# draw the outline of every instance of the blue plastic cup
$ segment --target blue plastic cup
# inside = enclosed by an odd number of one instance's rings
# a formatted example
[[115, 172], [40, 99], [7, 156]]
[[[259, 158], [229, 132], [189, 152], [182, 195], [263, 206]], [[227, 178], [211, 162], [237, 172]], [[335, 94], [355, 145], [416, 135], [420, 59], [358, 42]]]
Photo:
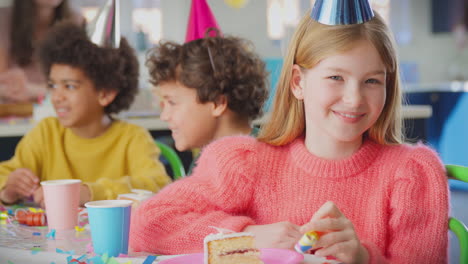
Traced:
[[89, 202], [85, 204], [88, 210], [88, 214], [91, 230], [91, 234], [94, 251], [97, 255], [102, 255], [106, 253], [110, 256], [116, 257], [120, 254], [128, 254], [128, 246], [132, 201], [126, 200], [103, 200], [101, 201], [97, 201]]

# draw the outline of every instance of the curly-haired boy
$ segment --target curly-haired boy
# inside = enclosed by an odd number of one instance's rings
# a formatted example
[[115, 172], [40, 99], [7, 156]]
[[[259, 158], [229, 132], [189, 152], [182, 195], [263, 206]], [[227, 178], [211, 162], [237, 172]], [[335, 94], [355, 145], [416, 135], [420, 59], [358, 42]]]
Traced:
[[38, 181], [70, 178], [82, 180], [80, 204], [92, 200], [115, 199], [118, 194], [129, 192], [131, 188], [136, 188], [157, 191], [170, 182], [163, 165], [158, 161], [159, 151], [149, 133], [144, 128], [115, 119], [112, 115], [128, 108], [133, 101], [138, 89], [138, 62], [134, 52], [125, 39], [121, 39], [119, 48], [99, 47], [90, 41], [84, 29], [67, 22], [58, 25], [47, 36], [40, 48], [40, 59], [48, 80], [48, 87], [57, 116], [44, 119], [21, 140], [12, 159], [0, 164], [0, 200], [6, 203], [12, 203], [32, 195], [37, 203], [43, 204], [43, 193]]
[[[155, 92], [160, 96], [162, 109], [161, 119], [168, 122], [177, 150], [182, 151], [203, 147], [213, 140], [226, 136], [244, 134], [256, 135], [258, 131], [251, 126], [251, 121], [258, 117], [262, 114], [262, 106], [267, 97], [267, 73], [264, 63], [254, 51], [250, 42], [241, 38], [216, 36], [198, 39], [181, 45], [173, 42], [163, 42], [151, 50], [146, 63], [149, 69], [152, 84], [159, 88]], [[194, 166], [193, 162], [189, 174]]]

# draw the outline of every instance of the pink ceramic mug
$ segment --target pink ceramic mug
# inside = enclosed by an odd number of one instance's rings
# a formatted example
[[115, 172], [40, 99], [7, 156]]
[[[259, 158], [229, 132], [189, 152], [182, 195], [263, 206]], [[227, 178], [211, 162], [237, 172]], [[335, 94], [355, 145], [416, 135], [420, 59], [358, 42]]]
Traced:
[[72, 229], [77, 226], [78, 216], [78, 211], [80, 196], [80, 192], [81, 180], [77, 179], [65, 179], [61, 180], [53, 180], [40, 182], [43, 188], [44, 198], [47, 220], [49, 229], [63, 230]]

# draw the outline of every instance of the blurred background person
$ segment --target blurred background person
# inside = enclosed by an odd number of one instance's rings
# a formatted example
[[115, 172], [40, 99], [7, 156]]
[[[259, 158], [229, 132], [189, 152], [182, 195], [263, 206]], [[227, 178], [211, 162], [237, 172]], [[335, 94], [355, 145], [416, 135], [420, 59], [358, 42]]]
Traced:
[[37, 56], [37, 48], [40, 42], [46, 34], [57, 22], [68, 19], [79, 25], [85, 25], [85, 19], [77, 12], [72, 11], [67, 0], [22, 0], [18, 1], [12, 1], [12, 7], [0, 8], [0, 103], [13, 103], [20, 102], [35, 101], [46, 93], [46, 83], [45, 78], [41, 71]]

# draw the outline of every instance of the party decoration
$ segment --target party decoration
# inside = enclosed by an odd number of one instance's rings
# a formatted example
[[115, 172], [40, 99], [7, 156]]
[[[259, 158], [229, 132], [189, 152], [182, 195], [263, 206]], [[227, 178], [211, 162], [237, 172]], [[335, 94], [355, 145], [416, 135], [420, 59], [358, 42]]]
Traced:
[[120, 30], [120, 0], [108, 0], [102, 8], [98, 12], [96, 16], [90, 24], [88, 24], [86, 29], [91, 41], [96, 44], [102, 47], [109, 46], [115, 48], [119, 47], [121, 35]]
[[75, 251], [73, 250], [66, 251], [58, 248], [56, 248], [56, 253], [65, 254], [71, 255], [75, 255]]
[[149, 264], [153, 263], [156, 259], [158, 257], [150, 255], [144, 260], [143, 264]]
[[55, 240], [56, 231], [57, 230], [54, 229], [50, 230], [50, 232], [46, 234], [46, 238], [51, 238], [49, 239]]
[[247, 4], [248, 0], [224, 0], [227, 5], [233, 8], [238, 9], [242, 8]]
[[301, 238], [295, 245], [295, 250], [300, 253], [306, 253], [309, 249], [313, 249], [313, 248], [317, 242], [320, 237], [320, 235], [319, 233], [314, 231], [310, 231], [310, 232], [305, 233]]
[[46, 224], [46, 217], [44, 212], [42, 211], [37, 211], [33, 212], [29, 210], [23, 209], [20, 208], [15, 211], [15, 219], [21, 224], [27, 225], [30, 226], [45, 226]]
[[375, 16], [371, 8], [368, 0], [316, 0], [313, 9], [311, 13], [311, 18], [315, 20], [320, 23], [328, 25], [341, 25], [358, 24], [363, 23], [370, 20]]
[[[222, 33], [215, 18], [210, 8], [205, 0], [192, 0], [190, 15], [188, 23], [185, 42], [187, 42], [202, 38], [204, 38], [206, 30], [210, 28], [214, 28], [218, 29], [219, 33]], [[215, 36], [215, 32], [210, 32], [210, 36]]]

